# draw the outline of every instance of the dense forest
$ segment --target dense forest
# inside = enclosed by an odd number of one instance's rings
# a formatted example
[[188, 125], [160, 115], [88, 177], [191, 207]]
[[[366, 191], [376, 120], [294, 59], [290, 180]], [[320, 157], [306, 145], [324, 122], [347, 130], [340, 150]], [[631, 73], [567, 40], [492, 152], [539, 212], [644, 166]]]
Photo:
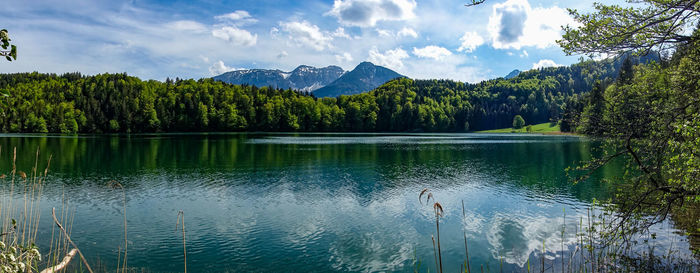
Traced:
[[455, 132], [510, 127], [514, 116], [521, 115], [528, 124], [561, 120], [567, 109], [580, 111], [584, 95], [591, 90], [597, 79], [616, 79], [622, 61], [618, 60], [586, 61], [567, 67], [556, 67], [527, 71], [512, 79], [500, 78], [473, 84], [444, 80], [422, 80], [400, 79], [391, 81], [368, 93], [334, 98], [315, 98], [312, 94], [287, 90], [242, 85], [231, 85], [210, 79], [190, 80], [143, 81], [125, 74], [104, 74], [89, 76], [73, 73], [60, 75], [35, 73], [6, 74], [0, 75], [0, 88], [9, 91], [7, 106], [0, 109], [0, 129], [4, 132], [69, 133], [82, 133], [212, 131], [348, 131]]

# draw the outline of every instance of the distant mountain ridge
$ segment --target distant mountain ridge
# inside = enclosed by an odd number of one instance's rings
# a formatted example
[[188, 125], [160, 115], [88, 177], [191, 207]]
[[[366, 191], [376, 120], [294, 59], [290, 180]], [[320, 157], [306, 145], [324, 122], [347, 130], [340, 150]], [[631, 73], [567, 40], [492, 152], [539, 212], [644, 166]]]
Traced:
[[304, 65], [302, 65], [289, 72], [285, 72], [280, 70], [262, 69], [254, 69], [230, 71], [214, 77], [213, 79], [233, 84], [245, 84], [259, 86], [257, 87], [270, 86], [282, 89], [292, 89], [311, 92], [328, 84], [334, 81], [346, 72], [338, 66], [330, 66], [322, 68], [318, 68]]
[[353, 70], [344, 74], [338, 79], [322, 88], [316, 90], [313, 94], [317, 97], [336, 97], [342, 95], [352, 95], [370, 91], [391, 80], [398, 78], [404, 78], [406, 77], [394, 71], [384, 67], [375, 65], [369, 62], [362, 62]]
[[264, 69], [253, 69], [232, 71], [213, 77], [213, 79], [228, 83], [241, 85], [242, 84], [254, 85], [259, 87], [268, 86], [283, 89], [292, 89], [311, 92], [317, 97], [335, 97], [341, 95], [348, 95], [357, 94], [370, 91], [391, 80], [405, 76], [399, 74], [394, 71], [384, 67], [375, 65], [369, 62], [362, 62], [351, 71], [347, 72], [337, 66], [330, 66], [322, 68], [318, 68], [302, 65], [290, 72], [285, 72], [280, 70]]
[[519, 75], [522, 71], [521, 71], [517, 69], [516, 69], [512, 71], [503, 78], [508, 79], [510, 79], [515, 77]]

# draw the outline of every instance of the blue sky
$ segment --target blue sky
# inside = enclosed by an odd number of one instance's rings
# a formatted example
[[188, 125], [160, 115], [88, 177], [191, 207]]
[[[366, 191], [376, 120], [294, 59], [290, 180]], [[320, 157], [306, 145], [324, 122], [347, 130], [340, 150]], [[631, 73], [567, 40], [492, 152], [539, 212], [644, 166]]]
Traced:
[[271, 68], [289, 71], [302, 64], [321, 67], [335, 64], [349, 70], [364, 60], [385, 66], [412, 78], [424, 79], [443, 78], [472, 82], [502, 76], [514, 69], [526, 70], [536, 67], [571, 64], [577, 61], [578, 56], [565, 56], [554, 41], [561, 36], [560, 26], [574, 23], [565, 10], [571, 8], [586, 11], [591, 9], [592, 1], [487, 0], [484, 4], [472, 8], [463, 5], [470, 0], [457, 1], [445, 0], [423, 1], [406, 0], [248, 1], [98, 1], [66, 0], [58, 1], [10, 0], [4, 7], [2, 27], [8, 29], [19, 54], [17, 62], [1, 64], [0, 73], [33, 71], [57, 73], [78, 71], [87, 74], [110, 72], [124, 72], [146, 79], [163, 80], [167, 77], [194, 78], [208, 77], [234, 69]]

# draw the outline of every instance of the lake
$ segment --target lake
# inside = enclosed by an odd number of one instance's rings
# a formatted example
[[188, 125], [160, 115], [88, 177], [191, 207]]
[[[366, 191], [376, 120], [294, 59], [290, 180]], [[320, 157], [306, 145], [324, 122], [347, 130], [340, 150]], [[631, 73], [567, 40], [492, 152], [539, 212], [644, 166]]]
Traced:
[[[622, 175], [624, 164], [613, 163], [600, 170], [588, 181], [574, 185], [568, 179], [565, 169], [590, 158], [592, 142], [585, 138], [569, 136], [470, 134], [167, 134], [163, 135], [77, 136], [0, 135], [0, 174], [12, 170], [12, 148], [17, 147], [17, 168], [30, 173], [39, 147], [39, 169], [43, 170], [51, 154], [52, 161], [40, 204], [41, 214], [37, 240], [42, 252], [48, 251], [52, 233], [51, 208], [65, 208], [72, 219], [72, 238], [93, 266], [114, 270], [124, 241], [122, 192], [109, 186], [112, 179], [124, 186], [128, 224], [128, 266], [153, 272], [181, 272], [184, 263], [182, 233], [175, 230], [179, 210], [184, 211], [188, 272], [378, 272], [413, 272], [413, 261], [420, 260], [422, 271], [435, 271], [431, 235], [435, 233], [435, 217], [431, 206], [419, 203], [421, 189], [428, 188], [445, 209], [440, 224], [442, 256], [445, 271], [456, 272], [464, 260], [464, 231], [468, 239], [472, 270], [481, 265], [492, 270], [499, 268], [501, 262], [508, 271], [524, 266], [528, 259], [539, 259], [544, 242], [549, 263], [561, 255], [563, 241], [567, 250], [576, 240], [575, 231], [594, 199], [605, 199], [614, 192], [614, 185], [600, 182], [601, 178]], [[668, 223], [657, 239], [664, 245], [686, 251], [689, 243]], [[9, 191], [9, 180], [2, 180], [2, 199], [13, 198], [17, 203], [23, 197]], [[466, 210], [466, 220], [462, 216], [462, 200]]]

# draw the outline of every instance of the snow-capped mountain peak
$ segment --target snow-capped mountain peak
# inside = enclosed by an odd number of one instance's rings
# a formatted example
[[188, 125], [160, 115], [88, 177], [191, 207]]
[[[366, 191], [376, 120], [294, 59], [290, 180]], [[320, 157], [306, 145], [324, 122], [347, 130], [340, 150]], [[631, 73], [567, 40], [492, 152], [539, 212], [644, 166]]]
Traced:
[[276, 88], [287, 89], [289, 88], [304, 91], [310, 92], [327, 85], [337, 79], [345, 73], [343, 69], [337, 66], [330, 66], [322, 68], [318, 68], [304, 65], [301, 65], [290, 72], [286, 72], [278, 70], [258, 69], [241, 70], [228, 72], [214, 77], [214, 79], [233, 84], [247, 84], [259, 86], [271, 86]]

